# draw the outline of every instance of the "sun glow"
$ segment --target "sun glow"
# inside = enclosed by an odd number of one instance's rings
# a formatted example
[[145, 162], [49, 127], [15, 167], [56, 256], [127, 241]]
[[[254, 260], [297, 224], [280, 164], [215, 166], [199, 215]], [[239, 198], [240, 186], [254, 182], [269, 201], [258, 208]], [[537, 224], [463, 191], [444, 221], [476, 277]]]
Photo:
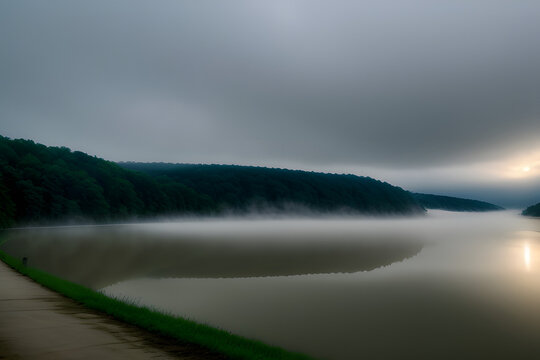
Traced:
[[529, 179], [536, 176], [540, 175], [540, 151], [536, 151], [526, 155], [507, 160], [501, 163], [505, 162], [509, 165], [506, 165], [506, 169], [502, 171], [501, 175], [507, 178], [520, 179]]

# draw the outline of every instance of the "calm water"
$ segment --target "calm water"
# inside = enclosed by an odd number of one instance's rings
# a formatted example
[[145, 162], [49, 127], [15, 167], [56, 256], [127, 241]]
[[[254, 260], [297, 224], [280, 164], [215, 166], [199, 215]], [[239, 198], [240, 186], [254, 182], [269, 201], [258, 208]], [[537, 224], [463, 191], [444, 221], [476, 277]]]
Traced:
[[431, 211], [426, 218], [400, 219], [255, 220], [185, 221], [170, 223], [22, 230], [12, 232], [2, 248], [17, 256], [28, 256], [29, 264], [103, 291], [112, 296], [124, 297], [249, 337], [325, 359], [373, 359], [540, 358], [540, 220], [524, 218], [510, 212], [479, 214], [461, 214]]

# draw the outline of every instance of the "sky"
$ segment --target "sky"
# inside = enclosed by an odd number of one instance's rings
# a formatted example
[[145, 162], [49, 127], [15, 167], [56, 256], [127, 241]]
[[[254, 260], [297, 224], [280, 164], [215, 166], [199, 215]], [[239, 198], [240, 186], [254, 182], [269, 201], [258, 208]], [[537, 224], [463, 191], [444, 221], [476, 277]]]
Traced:
[[280, 167], [371, 176], [411, 190], [477, 198], [517, 208], [540, 202], [540, 1], [456, 0], [441, 1], [381, 0], [373, 1], [315, 0], [139, 1], [133, 0], [55, 1], [1, 1], [0, 7], [0, 134], [12, 138], [26, 138], [48, 145], [65, 146], [114, 161], [157, 161], [181, 163], [220, 163]]

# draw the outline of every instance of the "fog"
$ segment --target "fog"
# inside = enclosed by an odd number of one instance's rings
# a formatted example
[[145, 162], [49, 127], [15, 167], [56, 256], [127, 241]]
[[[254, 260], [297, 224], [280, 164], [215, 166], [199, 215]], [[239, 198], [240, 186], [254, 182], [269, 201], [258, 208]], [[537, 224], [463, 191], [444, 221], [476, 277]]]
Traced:
[[[414, 255], [422, 249], [422, 240], [414, 234], [396, 237], [397, 228], [386, 228], [386, 222], [382, 220], [364, 221], [362, 226], [357, 225], [354, 217], [349, 216], [347, 221], [335, 218], [303, 219], [283, 219], [264, 220], [258, 216], [248, 220], [238, 218], [197, 220], [187, 219], [180, 221], [137, 224], [14, 229], [8, 235], [8, 240], [2, 247], [9, 253], [20, 258], [27, 257], [29, 264], [64, 278], [96, 289], [124, 280], [148, 276], [155, 277], [194, 277], [205, 278], [279, 276], [315, 273], [352, 272], [373, 269]], [[403, 217], [398, 223], [406, 223]]]
[[454, 213], [431, 210], [426, 217], [374, 219], [364, 218], [221, 220], [187, 220], [163, 223], [15, 230], [1, 248], [16, 256], [27, 256], [30, 265], [44, 268], [61, 276], [101, 289], [104, 293], [225, 329], [231, 332], [325, 359], [479, 359], [528, 359], [540, 356], [540, 345], [536, 339], [540, 329], [540, 287], [537, 280], [540, 273], [540, 220], [522, 217], [513, 212], [477, 213]]

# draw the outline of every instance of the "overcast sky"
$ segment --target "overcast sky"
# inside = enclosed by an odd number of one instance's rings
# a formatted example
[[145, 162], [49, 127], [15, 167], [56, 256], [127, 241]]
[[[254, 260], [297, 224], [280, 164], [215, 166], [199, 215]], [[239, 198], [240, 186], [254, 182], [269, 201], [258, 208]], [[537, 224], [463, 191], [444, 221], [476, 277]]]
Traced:
[[246, 164], [351, 173], [375, 177], [409, 189], [475, 197], [509, 206], [524, 206], [540, 200], [540, 1], [434, 1], [318, 1], [314, 0], [220, 1], [40, 1], [0, 1], [0, 134], [14, 138], [29, 138], [48, 145], [62, 145], [115, 161], [150, 161]]

